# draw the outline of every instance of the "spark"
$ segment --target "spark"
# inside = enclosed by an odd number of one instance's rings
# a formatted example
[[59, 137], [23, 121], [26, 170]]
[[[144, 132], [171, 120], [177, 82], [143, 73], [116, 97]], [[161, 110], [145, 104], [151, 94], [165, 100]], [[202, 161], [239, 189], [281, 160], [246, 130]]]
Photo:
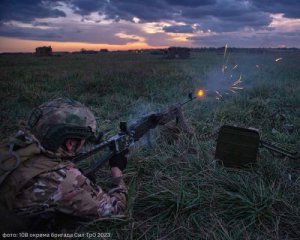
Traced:
[[218, 97], [222, 98], [222, 95], [217, 91], [215, 91], [218, 96]]
[[226, 56], [228, 46], [228, 44], [226, 44], [224, 50], [224, 59]]
[[238, 66], [238, 64], [237, 64], [231, 69], [233, 70], [237, 68]]
[[235, 86], [241, 83], [242, 81], [241, 82], [242, 76], [241, 74], [238, 80], [234, 82], [232, 86]]
[[277, 62], [282, 60], [283, 58], [281, 56], [279, 59], [278, 57], [275, 61]]
[[224, 73], [227, 68], [226, 64], [225, 66], [224, 64], [222, 67], [222, 72]]
[[240, 89], [240, 90], [245, 88], [241, 87], [232, 87], [232, 89], [236, 89], [236, 90]]

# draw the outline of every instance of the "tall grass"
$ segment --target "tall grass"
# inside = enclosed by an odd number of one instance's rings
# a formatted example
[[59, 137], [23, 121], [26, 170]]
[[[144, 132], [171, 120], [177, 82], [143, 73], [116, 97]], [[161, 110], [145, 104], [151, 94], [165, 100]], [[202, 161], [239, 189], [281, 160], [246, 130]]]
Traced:
[[[300, 149], [299, 132], [300, 114], [299, 110], [300, 90], [299, 86], [300, 68], [299, 52], [289, 53], [243, 54], [234, 53], [229, 56], [228, 64], [239, 64], [239, 70], [242, 74], [244, 90], [227, 96], [219, 102], [213, 98], [194, 101], [185, 107], [184, 113], [194, 130], [193, 137], [182, 133], [171, 135], [159, 128], [155, 133], [155, 139], [152, 149], [145, 145], [132, 149], [129, 165], [125, 172], [126, 180], [129, 187], [129, 206], [124, 219], [118, 217], [81, 225], [81, 231], [110, 232], [113, 239], [298, 239], [300, 235], [300, 192], [299, 163], [275, 156], [264, 150], [260, 150], [258, 164], [250, 170], [239, 170], [227, 169], [216, 163], [214, 157], [215, 143], [214, 139], [204, 140], [199, 136], [210, 132], [225, 124], [232, 124], [244, 127], [254, 127], [259, 129], [262, 136], [292, 149]], [[147, 111], [156, 111], [185, 98], [188, 92], [192, 91], [209, 79], [210, 72], [223, 64], [225, 58], [213, 52], [193, 54], [190, 60], [170, 60], [148, 54], [111, 53], [87, 56], [79, 55], [69, 55], [58, 57], [36, 58], [32, 56], [0, 56], [1, 98], [1, 135], [6, 137], [15, 132], [18, 126], [18, 121], [26, 119], [30, 110], [50, 98], [65, 96], [79, 100], [89, 106], [96, 114], [99, 126], [102, 130], [113, 129], [111, 133], [116, 133], [119, 120], [128, 120], [138, 117]], [[107, 182], [108, 168], [104, 168], [96, 174], [98, 183], [105, 188]], [[285, 129], [287, 124], [293, 126], [292, 130]], [[284, 57], [279, 63], [274, 60], [279, 57]]]

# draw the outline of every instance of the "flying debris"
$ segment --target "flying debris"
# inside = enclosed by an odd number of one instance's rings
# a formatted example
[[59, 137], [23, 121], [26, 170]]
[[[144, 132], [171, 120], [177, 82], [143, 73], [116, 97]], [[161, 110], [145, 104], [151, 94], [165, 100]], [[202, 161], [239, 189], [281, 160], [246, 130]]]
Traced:
[[222, 71], [224, 75], [226, 68], [227, 70], [227, 66], [225, 64], [222, 66]]
[[237, 87], [233, 86], [232, 89], [238, 90], [242, 90], [244, 88], [242, 87]]
[[220, 91], [215, 91], [217, 95], [217, 96], [219, 99], [223, 97], [219, 92]]
[[226, 56], [228, 46], [228, 44], [226, 44], [224, 50], [224, 59]]
[[[239, 63], [233, 60], [233, 65], [229, 59], [228, 44], [226, 44], [224, 48], [224, 57], [222, 65], [218, 66], [222, 69], [217, 69], [217, 71], [213, 71], [209, 79], [208, 87], [212, 87], [207, 91], [206, 89], [203, 93], [201, 89], [197, 92], [197, 96], [200, 97], [204, 96], [206, 97], [211, 96], [217, 100], [221, 100], [225, 99], [226, 95], [230, 95], [235, 94], [244, 88], [242, 85], [242, 75]], [[259, 67], [258, 65], [255, 66]]]
[[243, 88], [244, 87], [238, 86], [236, 86], [243, 82], [240, 80], [242, 79], [242, 75], [240, 75], [239, 79], [232, 84], [234, 85], [232, 85], [230, 90], [235, 93], [236, 93], [236, 90], [242, 90]]
[[281, 57], [274, 60], [277, 62], [280, 61], [284, 58]]
[[233, 70], [237, 68], [238, 66], [238, 64], [237, 64], [231, 69]]
[[238, 80], [234, 82], [232, 86], [235, 86], [241, 83], [242, 81], [241, 82], [242, 76], [241, 74]]

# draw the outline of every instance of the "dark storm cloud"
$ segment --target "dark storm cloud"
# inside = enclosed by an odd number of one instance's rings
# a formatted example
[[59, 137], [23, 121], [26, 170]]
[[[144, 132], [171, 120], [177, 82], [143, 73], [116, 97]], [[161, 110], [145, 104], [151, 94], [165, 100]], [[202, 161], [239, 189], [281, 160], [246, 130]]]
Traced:
[[[75, 12], [84, 16], [96, 11], [101, 14], [105, 14], [109, 19], [122, 19], [131, 21], [133, 17], [137, 17], [144, 21], [175, 20], [184, 20], [188, 23], [194, 22], [199, 23], [204, 19], [209, 18], [217, 18], [223, 21], [239, 21], [246, 26], [250, 26], [254, 19], [256, 19], [254, 27], [258, 26], [257, 22], [262, 21], [261, 25], [267, 25], [269, 22], [267, 18], [268, 13], [282, 13], [289, 17], [300, 17], [300, 0], [294, 0], [277, 1], [271, 0], [251, 0], [249, 1], [239, 0], [144, 0], [76, 0], [2, 0], [0, 3], [0, 20], [5, 21], [12, 20], [16, 20], [25, 22], [29, 22], [37, 18], [58, 17], [62, 17], [66, 16], [63, 11], [52, 8], [62, 3], [64, 3], [71, 7]], [[249, 21], [242, 21], [246, 17]]]
[[[299, 0], [272, 1], [268, 0], [252, 0], [248, 1], [240, 0], [145, 0], [69, 0], [25, 0], [2, 0], [0, 3], [0, 21], [17, 20], [23, 22], [30, 22], [37, 18], [58, 17], [62, 17], [66, 16], [64, 12], [53, 8], [62, 2], [72, 8], [75, 13], [86, 16], [93, 12], [97, 12], [101, 15], [105, 15], [107, 19], [113, 19], [117, 21], [121, 19], [125, 20], [132, 21], [133, 17], [138, 17], [143, 22], [166, 20], [171, 20], [184, 22], [187, 24], [198, 24], [205, 29], [209, 29], [220, 32], [225, 31], [239, 30], [244, 27], [258, 28], [268, 26], [271, 21], [270, 13], [283, 13], [288, 17], [300, 17], [300, 13], [299, 9], [300, 5]], [[179, 29], [174, 27], [175, 32]], [[165, 29], [170, 33], [170, 29]]]
[[126, 1], [120, 0], [102, 0], [98, 1], [94, 0], [64, 0], [74, 11], [76, 13], [83, 15], [88, 15], [93, 12], [97, 12], [101, 15], [105, 15], [108, 19], [112, 19], [117, 21], [121, 19], [131, 21], [133, 17], [138, 17], [145, 21], [152, 21], [161, 20], [162, 16], [167, 15], [166, 10], [168, 5], [164, 1], [156, 0], [146, 0], [142, 1], [138, 0], [130, 0]]
[[138, 17], [143, 22], [166, 20], [177, 20], [180, 15], [183, 8], [197, 7], [202, 6], [212, 5], [217, 1], [213, 0], [206, 0], [202, 1], [194, 0], [147, 0], [142, 1], [140, 0], [125, 0], [127, 1], [119, 0], [102, 1], [84, 0], [68, 0], [70, 4], [75, 11], [80, 14], [85, 15], [89, 14], [93, 12], [97, 12], [100, 14], [105, 14], [108, 19], [120, 20], [121, 19], [131, 21], [133, 17]]
[[165, 32], [178, 33], [192, 33], [196, 30], [190, 25], [182, 25], [180, 26], [167, 26], [163, 27], [163, 29]]
[[[198, 24], [205, 30], [209, 29], [213, 31], [223, 32], [237, 30], [247, 27], [258, 29], [263, 28], [269, 25], [272, 19], [268, 13], [260, 10], [257, 6], [250, 4], [245, 1], [233, 0], [206, 1], [188, 0], [147, 0], [143, 1], [135, 0], [131, 0], [123, 1], [119, 0], [101, 1], [101, 2], [89, 0], [73, 0], [71, 2], [73, 7], [78, 13], [85, 14], [97, 11], [101, 14], [105, 14], [106, 18], [118, 20], [122, 19], [132, 21], [133, 17], [138, 17], [143, 22], [167, 20], [171, 20], [184, 22], [188, 25], [194, 24]], [[189, 33], [193, 32], [191, 28], [171, 26], [163, 28], [167, 32], [174, 32]]]
[[215, 0], [200, 0], [202, 1], [196, 0], [164, 0], [167, 2], [171, 5], [180, 6], [196, 7], [200, 6], [211, 5], [215, 3], [217, 1]]
[[232, 16], [228, 17], [220, 17], [218, 18], [213, 16], [209, 16], [204, 18], [200, 21], [200, 28], [205, 31], [209, 30], [217, 32], [226, 32], [235, 31], [247, 28], [260, 29], [266, 29], [269, 24], [270, 24], [272, 20], [270, 16], [267, 14], [258, 12], [256, 13], [246, 13], [239, 17]]
[[31, 24], [34, 26], [42, 27], [46, 26], [46, 27], [50, 26], [50, 24], [46, 22], [38, 22], [36, 21]]
[[53, 40], [62, 39], [62, 35], [59, 34], [59, 31], [52, 31], [40, 29], [30, 28], [21, 28], [10, 26], [2, 26], [0, 30], [0, 36], [19, 38], [30, 40]]
[[1, 0], [0, 3], [0, 21], [5, 21], [14, 20], [24, 22], [32, 22], [35, 18], [64, 17], [66, 16], [64, 12], [60, 10], [52, 8], [58, 5], [58, 1], [54, 0], [50, 1], [44, 0]]
[[263, 11], [265, 11], [271, 13], [283, 13], [285, 17], [290, 18], [299, 18], [300, 16], [300, 1], [298, 0], [283, 0], [279, 1], [261, 0], [251, 0], [254, 6], [255, 6]]
[[76, 28], [78, 27], [69, 28], [63, 25], [57, 29], [57, 27], [53, 28], [50, 27], [45, 29], [39, 28], [32, 28], [28, 27], [26, 28], [22, 28], [9, 24], [5, 24], [0, 29], [0, 36], [10, 37], [31, 40], [51, 41], [70, 42], [82, 42], [102, 44], [124, 44], [136, 42], [137, 40], [136, 38], [128, 36], [129, 37], [124, 38], [114, 35], [124, 29], [120, 26], [113, 30], [110, 26], [103, 27], [100, 29], [96, 26], [88, 27], [81, 29]]
[[108, 18], [113, 19], [122, 19], [131, 21], [133, 17], [137, 17], [143, 21], [141, 22], [158, 21], [168, 19], [172, 19], [174, 12], [168, 4], [163, 1], [157, 0], [146, 0], [142, 1], [136, 0], [123, 1], [119, 0], [115, 0], [105, 4], [105, 5], [102, 9], [101, 13], [104, 13]]
[[285, 45], [289, 47], [293, 47], [298, 46], [299, 38], [299, 34], [287, 34], [284, 32], [277, 31], [275, 32], [264, 32], [249, 34], [239, 34], [223, 33], [215, 35], [205, 36], [190, 37], [189, 39], [195, 44], [199, 46], [209, 47], [210, 46], [218, 47], [222, 47], [227, 44], [234, 47], [277, 47], [281, 45]]
[[92, 0], [65, 0], [65, 2], [71, 4], [72, 7], [75, 13], [78, 13], [82, 15], [88, 15], [93, 12], [102, 11], [102, 7], [103, 9], [106, 5], [107, 1], [103, 0], [98, 1]]
[[[294, 42], [300, 35], [291, 36], [271, 35], [273, 30], [269, 26], [272, 21], [271, 13], [280, 13], [289, 18], [300, 18], [300, 0], [248, 0], [151, 0], [0, 0], [0, 36], [12, 36], [33, 39], [45, 40], [54, 39], [58, 41], [80, 41], [96, 43], [125, 44], [131, 42], [138, 41], [136, 37], [121, 38], [116, 37], [116, 33], [126, 33], [130, 36], [135, 34], [145, 38], [148, 43], [159, 44], [152, 35], [138, 30], [138, 26], [134, 29], [128, 22], [120, 21], [125, 20], [133, 22], [134, 17], [140, 18], [140, 23], [165, 21], [169, 23], [177, 22], [177, 24], [162, 27], [163, 31], [169, 33], [195, 33], [200, 30], [206, 32], [210, 30], [219, 34], [214, 36], [197, 38], [190, 38], [195, 43], [217, 45], [222, 45], [227, 42], [235, 42], [241, 45], [254, 44], [258, 41], [257, 36], [245, 36], [241, 34], [244, 30], [248, 31], [269, 30], [270, 36], [278, 39], [282, 37], [288, 42]], [[49, 25], [39, 22], [38, 18], [49, 18], [66, 17], [64, 11], [66, 7], [71, 9], [77, 14], [81, 15], [83, 25], [74, 23], [65, 24], [61, 21], [49, 21]], [[114, 20], [119, 23], [113, 23], [108, 27], [98, 26], [88, 27], [88, 23], [92, 22], [96, 24], [100, 22], [100, 16], [110, 20]], [[32, 24], [33, 28], [24, 28], [8, 24], [10, 20], [14, 20]], [[168, 44], [172, 40], [162, 32], [154, 36], [159, 38], [161, 42]], [[100, 15], [98, 20], [89, 14], [96, 13]], [[263, 36], [264, 41], [268, 41], [267, 37]], [[178, 27], [178, 22], [183, 24]], [[55, 8], [60, 5], [59, 9]], [[167, 41], [163, 40], [164, 36]]]
[[220, 1], [215, 4], [217, 5], [198, 8], [187, 8], [182, 10], [182, 17], [186, 18], [190, 22], [194, 22], [198, 23], [203, 30], [210, 30], [218, 32], [225, 32], [239, 30], [245, 28], [252, 28], [257, 29], [264, 28], [271, 23], [272, 19], [268, 13], [261, 11], [254, 6], [247, 4], [243, 1], [230, 1]]

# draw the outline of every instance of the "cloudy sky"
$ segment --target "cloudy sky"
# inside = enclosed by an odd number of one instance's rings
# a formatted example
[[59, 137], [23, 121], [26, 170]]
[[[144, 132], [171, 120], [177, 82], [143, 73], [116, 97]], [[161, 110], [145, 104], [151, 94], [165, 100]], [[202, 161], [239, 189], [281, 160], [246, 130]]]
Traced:
[[0, 52], [34, 51], [35, 47], [45, 45], [51, 45], [55, 51], [76, 51], [82, 48], [98, 50], [103, 47], [112, 50], [122, 49], [155, 48], [174, 46], [201, 47], [219, 47], [227, 44], [233, 47], [300, 47], [300, 0], [167, 0], [0, 0]]

